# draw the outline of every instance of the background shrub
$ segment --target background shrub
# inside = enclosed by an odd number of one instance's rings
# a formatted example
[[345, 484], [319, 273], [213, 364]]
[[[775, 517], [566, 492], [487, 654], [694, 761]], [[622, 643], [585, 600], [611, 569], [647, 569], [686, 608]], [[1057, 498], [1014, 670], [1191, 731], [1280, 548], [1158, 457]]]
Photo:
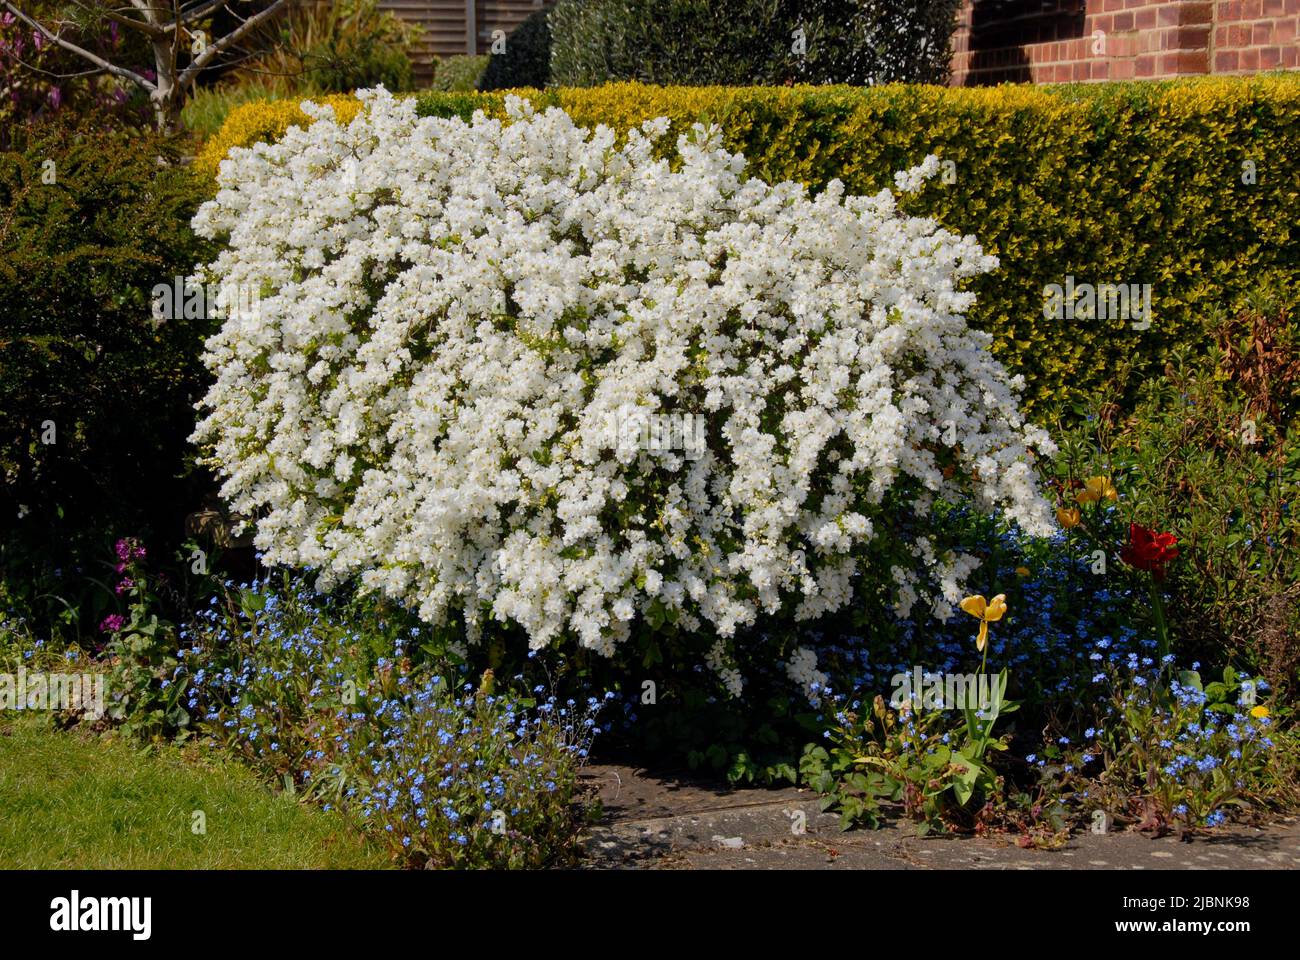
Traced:
[[551, 36], [548, 24], [548, 11], [544, 9], [532, 14], [513, 30], [507, 39], [505, 53], [491, 55], [477, 86], [481, 90], [494, 90], [525, 87], [545, 88], [550, 80]]
[[470, 92], [475, 90], [491, 58], [487, 55], [459, 55], [440, 58], [437, 62], [435, 74], [430, 84], [430, 89], [446, 92]]
[[414, 81], [409, 53], [421, 30], [379, 7], [378, 0], [341, 0], [337, 2], [297, 4], [285, 19], [269, 22], [250, 43], [253, 49], [268, 51], [230, 76], [237, 82], [262, 82], [267, 77], [282, 78], [297, 92], [345, 93], [360, 88], [383, 84], [390, 91], [410, 90]]
[[560, 0], [549, 17], [552, 36], [551, 79], [561, 86], [590, 86], [612, 81], [636, 80], [666, 84], [778, 84], [796, 80], [815, 83], [872, 84], [890, 82], [946, 83], [949, 74], [950, 46], [958, 0]]
[[810, 83], [842, 83], [868, 85], [887, 83], [916, 83], [947, 84], [950, 75], [951, 41], [961, 0], [794, 0], [793, 21], [806, 31], [807, 54], [797, 59], [797, 78]]
[[[1278, 286], [1283, 306], [1297, 307], [1300, 236], [1292, 225], [1300, 193], [1300, 170], [1283, 158], [1300, 155], [1300, 76], [1268, 76], [1046, 88], [1026, 86], [962, 89], [932, 87], [707, 89], [616, 84], [590, 89], [558, 89], [530, 94], [536, 106], [560, 105], [581, 125], [607, 124], [621, 131], [654, 116], [668, 116], [677, 135], [701, 117], [722, 124], [726, 147], [745, 153], [750, 174], [771, 182], [794, 179], [816, 190], [838, 177], [850, 193], [870, 193], [892, 184], [892, 175], [932, 152], [953, 165], [902, 204], [909, 213], [933, 216], [951, 230], [975, 235], [1002, 267], [973, 281], [979, 300], [967, 315], [972, 326], [993, 333], [998, 359], [1027, 380], [1026, 407], [1041, 422], [1081, 416], [1083, 400], [1113, 380], [1120, 367], [1130, 363], [1129, 400], [1141, 379], [1159, 373], [1173, 346], [1185, 343], [1199, 353], [1213, 337], [1205, 321], [1212, 307], [1239, 308], [1257, 284]], [[1051, 320], [1043, 317], [1045, 285], [1063, 284], [1069, 275], [1081, 282], [1151, 283], [1153, 312], [1151, 329], [1137, 330], [1124, 320]], [[250, 123], [243, 114], [265, 118], [266, 106], [237, 111], [203, 155], [210, 171], [229, 148], [283, 132], [288, 122]], [[422, 114], [468, 116], [476, 106], [503, 117], [502, 94], [423, 94], [418, 99]], [[1243, 182], [1250, 161], [1255, 182]]]
[[[84, 60], [49, 41], [7, 11], [0, 12], [0, 149], [9, 149], [11, 133], [28, 121], [56, 116], [98, 118], [106, 127], [145, 126], [152, 120], [147, 96], [133, 85], [127, 86], [111, 76], [86, 72]], [[144, 62], [148, 48], [143, 37], [123, 31], [76, 23], [79, 9], [43, 0], [23, 5], [27, 13], [47, 24], [58, 23], [58, 35], [98, 54], [120, 62]]]
[[551, 77], [557, 85], [591, 86], [611, 81], [637, 80], [665, 84], [778, 84], [795, 76], [795, 63], [790, 54], [790, 21], [785, 0], [559, 0], [549, 18], [552, 41]]
[[190, 231], [189, 223], [205, 189], [179, 163], [176, 145], [152, 135], [134, 136], [48, 125], [33, 130], [19, 149], [0, 155], [0, 458], [0, 602], [37, 618], [32, 626], [42, 633], [60, 618], [74, 629], [85, 599], [64, 594], [70, 588], [90, 593], [116, 533], [147, 536], [163, 550], [182, 539], [184, 513], [196, 503], [201, 474], [190, 473], [188, 436], [193, 426], [192, 406], [203, 380], [198, 354], [210, 324], [207, 319], [152, 320], [152, 287], [188, 274], [210, 249]]
[[1264, 678], [1283, 700], [1294, 700], [1300, 656], [1300, 518], [1293, 506], [1300, 495], [1300, 424], [1295, 415], [1300, 399], [1300, 345], [1283, 312], [1258, 306], [1223, 324], [1208, 358], [1199, 361], [1180, 350], [1163, 375], [1143, 383], [1138, 405], [1128, 415], [1113, 403], [1101, 402], [1094, 415], [1067, 438], [1058, 466], [1067, 490], [1072, 481], [1095, 474], [1113, 474], [1121, 495], [1115, 522], [1084, 522], [1079, 529], [1093, 547], [1122, 542], [1130, 520], [1176, 535], [1179, 553], [1166, 582], [1173, 647], [1188, 660], [1230, 665]]

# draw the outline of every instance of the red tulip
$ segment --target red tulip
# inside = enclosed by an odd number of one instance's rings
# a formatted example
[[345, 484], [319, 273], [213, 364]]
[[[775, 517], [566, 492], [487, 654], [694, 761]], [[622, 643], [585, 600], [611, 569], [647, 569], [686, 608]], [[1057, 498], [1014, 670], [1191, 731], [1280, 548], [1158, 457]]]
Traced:
[[1137, 523], [1130, 523], [1129, 544], [1120, 552], [1121, 559], [1134, 568], [1151, 572], [1156, 580], [1164, 580], [1166, 564], [1178, 556], [1177, 537], [1171, 533], [1158, 533]]

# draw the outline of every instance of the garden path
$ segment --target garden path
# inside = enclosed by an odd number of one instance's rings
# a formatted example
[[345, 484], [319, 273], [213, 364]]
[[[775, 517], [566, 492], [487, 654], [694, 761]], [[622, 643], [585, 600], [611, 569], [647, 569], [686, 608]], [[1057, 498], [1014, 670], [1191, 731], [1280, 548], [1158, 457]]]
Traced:
[[587, 768], [584, 775], [599, 791], [605, 815], [585, 836], [588, 869], [988, 869], [993, 870], [1300, 869], [1300, 819], [1290, 818], [1262, 828], [1239, 825], [1220, 829], [1210, 836], [1183, 843], [1172, 837], [1155, 839], [1130, 831], [1076, 834], [1062, 850], [1021, 849], [1012, 838], [918, 837], [911, 822], [890, 820], [879, 830], [839, 831], [837, 816], [819, 812], [816, 796], [810, 790], [748, 788], [732, 789], [685, 776], [659, 776], [627, 765], [599, 764]]

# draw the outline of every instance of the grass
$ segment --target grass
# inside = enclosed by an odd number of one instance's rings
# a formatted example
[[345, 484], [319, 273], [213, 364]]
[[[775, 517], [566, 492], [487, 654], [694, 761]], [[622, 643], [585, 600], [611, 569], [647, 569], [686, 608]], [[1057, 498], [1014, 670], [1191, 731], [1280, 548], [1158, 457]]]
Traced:
[[205, 139], [215, 134], [221, 127], [230, 111], [243, 104], [254, 101], [279, 99], [293, 95], [309, 98], [315, 95], [309, 85], [291, 83], [280, 78], [271, 78], [261, 82], [254, 82], [243, 85], [226, 85], [198, 90], [182, 109], [182, 124], [187, 131]]
[[[55, 730], [46, 715], [11, 714], [0, 718], [0, 863], [7, 868], [46, 869], [273, 869], [378, 868], [390, 861], [336, 814], [309, 807], [268, 789], [235, 762], [208, 755], [197, 748], [161, 747], [147, 753], [124, 741]], [[192, 831], [194, 811], [206, 814], [206, 834]]]

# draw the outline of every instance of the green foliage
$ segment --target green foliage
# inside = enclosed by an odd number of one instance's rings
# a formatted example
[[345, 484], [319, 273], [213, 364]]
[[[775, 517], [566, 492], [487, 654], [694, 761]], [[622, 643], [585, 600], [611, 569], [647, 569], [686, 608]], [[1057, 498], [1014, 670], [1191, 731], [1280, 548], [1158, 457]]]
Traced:
[[430, 89], [443, 92], [465, 93], [475, 91], [491, 59], [490, 55], [457, 55], [440, 58], [437, 62], [435, 74], [430, 84]]
[[591, 86], [612, 81], [636, 80], [664, 84], [768, 85], [789, 82], [872, 84], [895, 82], [945, 83], [948, 79], [951, 35], [955, 28], [956, 0], [699, 0], [560, 0], [550, 17], [553, 45], [551, 76], [558, 85]]
[[544, 9], [532, 14], [510, 33], [506, 41], [505, 51], [498, 55], [492, 55], [478, 83], [478, 89], [486, 91], [524, 87], [545, 88], [550, 80], [551, 36], [548, 24], [548, 11]]
[[60, 126], [34, 127], [19, 149], [0, 155], [0, 499], [0, 599], [41, 634], [61, 630], [74, 637], [94, 626], [79, 622], [98, 589], [90, 582], [96, 561], [121, 531], [149, 537], [161, 533], [164, 553], [179, 538], [184, 512], [194, 503], [199, 480], [188, 471], [192, 407], [204, 375], [197, 356], [212, 321], [186, 318], [154, 322], [151, 298], [153, 286], [187, 274], [212, 253], [188, 228], [204, 188], [180, 166], [176, 145], [152, 135], [134, 136]]
[[828, 732], [828, 747], [809, 745], [800, 761], [800, 775], [822, 798], [822, 809], [839, 813], [842, 828], [878, 824], [881, 800], [901, 805], [905, 814], [918, 822], [918, 831], [969, 831], [977, 825], [987, 806], [1001, 800], [1004, 780], [990, 764], [989, 751], [1006, 751], [1008, 738], [992, 734], [999, 717], [1014, 712], [1019, 705], [1006, 700], [1007, 671], [986, 679], [989, 703], [981, 705], [971, 690], [963, 703], [934, 706], [917, 691], [895, 711], [878, 695], [869, 709], [843, 711]]
[[531, 868], [571, 862], [586, 814], [577, 774], [595, 734], [596, 701], [563, 703], [524, 692], [513, 682], [499, 693], [493, 672], [485, 672], [475, 690], [447, 644], [448, 634], [419, 624], [402, 611], [346, 592], [332, 597], [316, 596], [302, 580], [284, 576], [229, 591], [186, 630], [183, 676], [205, 731], [267, 780], [326, 806], [341, 808], [404, 866]]
[[802, 82], [863, 84], [912, 83], [947, 84], [950, 75], [951, 41], [961, 0], [794, 0], [794, 23], [805, 31], [806, 54], [798, 59], [798, 77]]
[[391, 91], [412, 90], [413, 76], [410, 53], [421, 31], [380, 7], [377, 0], [342, 0], [338, 2], [298, 4], [284, 19], [270, 23], [256, 32], [249, 46], [264, 53], [235, 71], [230, 79], [237, 85], [287, 84], [292, 94], [323, 93], [344, 93], [381, 84]]
[[1049, 739], [1040, 762], [1043, 777], [1083, 815], [1095, 818], [1099, 812], [1157, 835], [1213, 827], [1225, 822], [1229, 811], [1275, 807], [1296, 802], [1296, 748], [1293, 731], [1286, 731], [1263, 703], [1266, 683], [1250, 680], [1226, 666], [1219, 680], [1204, 684], [1196, 671], [1179, 671], [1147, 660], [1126, 662], [1117, 658], [1105, 665], [1099, 686], [1107, 693], [1093, 703], [1094, 726], [1079, 736]]
[[129, 599], [126, 621], [116, 614], [107, 626], [112, 637], [107, 650], [111, 667], [108, 679], [107, 716], [119, 725], [125, 734], [145, 741], [167, 739], [183, 740], [189, 734], [190, 718], [184, 699], [188, 683], [179, 668], [177, 627], [158, 615], [159, 603], [145, 565], [145, 550], [136, 540], [124, 539], [117, 543], [118, 562], [115, 572], [121, 577], [114, 590]]
[[790, 20], [782, 0], [560, 0], [549, 16], [552, 45], [551, 76], [555, 83], [566, 86], [592, 86], [620, 79], [669, 84], [778, 84], [794, 76], [795, 62], [789, 51]]
[[1082, 477], [1104, 473], [1116, 478], [1120, 510], [1094, 514], [1086, 510], [1077, 532], [1089, 549], [1100, 549], [1114, 560], [1115, 544], [1125, 542], [1129, 521], [1176, 535], [1179, 554], [1167, 577], [1169, 631], [1173, 648], [1186, 659], [1233, 663], [1265, 678], [1287, 699], [1294, 695], [1300, 658], [1300, 520], [1294, 506], [1300, 496], [1300, 357], [1296, 334], [1282, 310], [1262, 304], [1219, 326], [1219, 338], [1202, 361], [1183, 350], [1173, 357], [1164, 375], [1142, 384], [1138, 406], [1126, 417], [1113, 402], [1098, 405], [1091, 418], [1065, 436], [1057, 466], [1063, 489], [1072, 490]]

